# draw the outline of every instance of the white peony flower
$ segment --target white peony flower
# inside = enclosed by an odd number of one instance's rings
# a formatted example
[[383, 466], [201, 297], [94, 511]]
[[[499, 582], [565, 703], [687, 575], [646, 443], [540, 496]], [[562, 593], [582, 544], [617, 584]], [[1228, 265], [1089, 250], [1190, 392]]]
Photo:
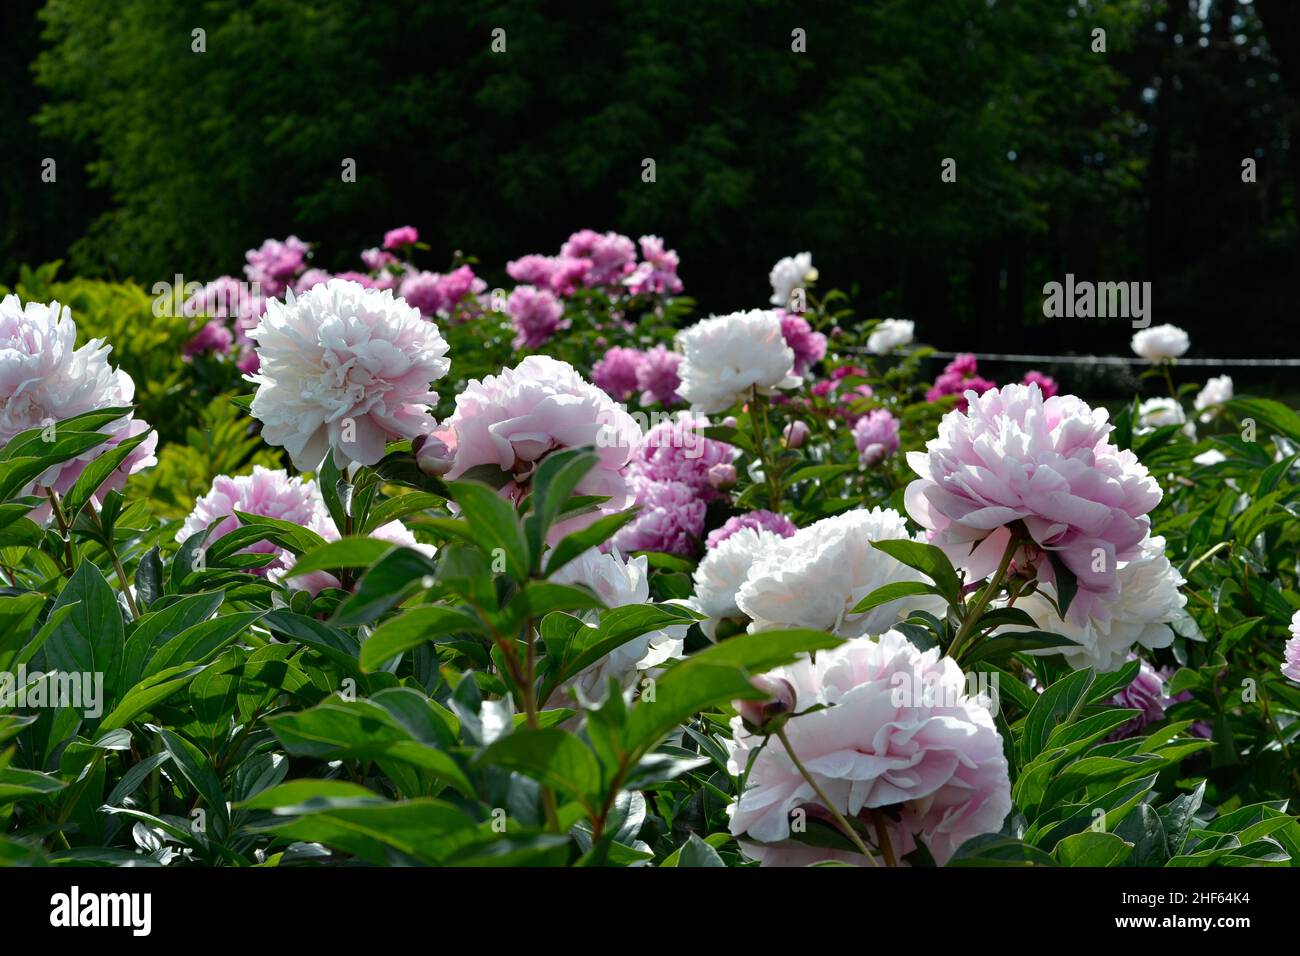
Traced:
[[1284, 646], [1284, 662], [1281, 668], [1281, 673], [1288, 679], [1300, 685], [1300, 610], [1293, 615], [1289, 625], [1289, 630], [1292, 636]]
[[258, 386], [250, 412], [263, 423], [263, 436], [269, 444], [283, 446], [299, 470], [315, 470], [331, 448], [340, 468], [351, 461], [370, 466], [383, 458], [386, 442], [426, 434], [436, 425], [427, 408], [438, 400], [429, 385], [449, 372], [448, 346], [435, 325], [389, 290], [368, 289], [355, 282], [334, 278], [297, 297], [289, 290], [283, 303], [272, 299], [251, 337], [256, 340], [261, 369], [249, 379]]
[[[1064, 649], [1065, 660], [1073, 668], [1091, 667], [1103, 672], [1116, 670], [1123, 666], [1135, 645], [1156, 649], [1169, 646], [1175, 637], [1169, 623], [1177, 618], [1188, 599], [1179, 590], [1184, 580], [1165, 555], [1165, 538], [1148, 535], [1142, 543], [1142, 554], [1133, 560], [1121, 562], [1117, 570], [1118, 596], [1108, 604], [1109, 621], [1102, 621], [1090, 616], [1081, 626], [1072, 619], [1062, 621], [1047, 597], [1057, 598], [1052, 584], [1040, 584], [1040, 590], [1019, 600], [1016, 605], [1034, 618], [1040, 630], [1062, 635], [1082, 646]], [[1045, 650], [1037, 653], [1050, 654], [1056, 652]], [[1005, 631], [1020, 630], [1010, 626]]]
[[1198, 465], [1207, 466], [1211, 466], [1221, 463], [1226, 460], [1226, 456], [1220, 451], [1212, 448], [1204, 452], [1193, 457], [1192, 461]]
[[1194, 410], [1204, 413], [1200, 416], [1201, 423], [1209, 422], [1213, 417], [1215, 407], [1230, 401], [1234, 396], [1234, 390], [1232, 378], [1228, 374], [1208, 379], [1205, 385], [1194, 400]]
[[1184, 330], [1169, 324], [1165, 324], [1140, 330], [1133, 335], [1131, 342], [1132, 349], [1137, 355], [1155, 364], [1182, 356], [1189, 348], [1189, 337]]
[[694, 571], [694, 595], [689, 604], [698, 612], [707, 616], [707, 620], [700, 622], [701, 630], [712, 640], [716, 640], [718, 626], [725, 619], [745, 619], [737, 603], [737, 593], [747, 577], [755, 561], [767, 550], [783, 540], [781, 536], [763, 529], [744, 527], [730, 535], [709, 550]]
[[754, 562], [736, 597], [737, 607], [751, 619], [750, 631], [803, 627], [822, 629], [845, 637], [878, 634], [888, 629], [913, 609], [939, 610], [943, 603], [933, 595], [918, 595], [893, 601], [857, 615], [849, 612], [861, 599], [886, 584], [902, 581], [928, 581], [922, 574], [870, 545], [874, 541], [909, 538], [904, 518], [894, 510], [876, 508], [870, 511], [856, 510], [819, 521], [767, 547]]
[[[969, 695], [965, 676], [956, 663], [935, 648], [922, 653], [895, 630], [875, 640], [860, 638], [771, 672], [767, 677], [787, 681], [794, 691], [796, 713], [822, 704], [822, 709], [792, 717], [784, 727], [793, 751], [838, 812], [867, 824], [869, 848], [878, 853], [876, 823], [885, 827], [894, 856], [900, 860], [922, 840], [937, 863], [944, 864], [967, 839], [999, 830], [1012, 805], [1008, 767], [987, 698]], [[766, 866], [798, 865], [830, 859], [866, 864], [860, 855], [811, 847], [792, 838], [791, 813], [803, 808], [811, 818], [825, 817], [820, 799], [779, 741], [748, 733], [739, 717], [731, 722], [728, 770], [740, 776], [748, 767], [747, 788], [730, 808], [732, 834], [748, 838], [741, 847]]]
[[[556, 690], [556, 697], [567, 697], [570, 688], [577, 689], [585, 700], [596, 703], [604, 699], [610, 677], [615, 677], [623, 688], [630, 686], [638, 673], [657, 667], [669, 659], [681, 656], [689, 623], [649, 632], [623, 644], [605, 657], [588, 667]], [[610, 608], [650, 603], [647, 559], [644, 555], [626, 559], [618, 552], [603, 553], [593, 548], [569, 562], [549, 577], [550, 581], [561, 584], [579, 584], [587, 586]], [[595, 627], [594, 619], [588, 626]]]
[[914, 331], [914, 322], [909, 320], [900, 320], [891, 318], [882, 321], [868, 336], [866, 347], [872, 353], [878, 355], [886, 355], [898, 348], [909, 344], [913, 341]]
[[709, 414], [724, 411], [755, 389], [764, 394], [798, 386], [803, 380], [793, 372], [794, 352], [785, 342], [779, 316], [773, 311], [751, 310], [703, 320], [678, 334], [678, 342], [684, 357], [679, 367], [680, 393], [698, 413]]
[[769, 278], [773, 291], [770, 301], [772, 305], [784, 308], [788, 307], [794, 290], [816, 281], [818, 274], [812, 263], [811, 252], [801, 252], [795, 256], [782, 258], [772, 268]]
[[[91, 411], [130, 406], [134, 397], [134, 382], [126, 372], [112, 367], [107, 360], [111, 349], [97, 338], [75, 348], [76, 326], [69, 309], [55, 301], [48, 305], [30, 302], [24, 306], [15, 294], [0, 299], [0, 448], [26, 429], [42, 428]], [[122, 442], [146, 432], [150, 426], [128, 414], [98, 429], [109, 436], [107, 441], [70, 460], [51, 467], [21, 492], [43, 497], [50, 489], [62, 495], [71, 489], [88, 464]], [[96, 503], [107, 490], [122, 488], [128, 476], [155, 463], [156, 434], [149, 434], [101, 485], [94, 499]], [[51, 515], [48, 503], [33, 510], [30, 517], [41, 522]]]
[[1181, 404], [1171, 397], [1155, 397], [1142, 402], [1138, 407], [1137, 425], [1139, 432], [1148, 431], [1164, 426], [1181, 424], [1183, 433], [1195, 440], [1195, 425], [1187, 420], [1186, 414]]

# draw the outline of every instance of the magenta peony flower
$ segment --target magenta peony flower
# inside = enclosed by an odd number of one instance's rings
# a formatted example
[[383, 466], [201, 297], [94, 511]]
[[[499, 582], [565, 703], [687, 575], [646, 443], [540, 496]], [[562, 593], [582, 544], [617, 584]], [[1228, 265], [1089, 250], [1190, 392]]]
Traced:
[[785, 342], [794, 352], [794, 370], [796, 375], [806, 376], [811, 367], [825, 356], [827, 347], [826, 337], [821, 333], [814, 331], [810, 325], [802, 316], [780, 310], [782, 332]]
[[728, 518], [723, 525], [709, 532], [706, 542], [707, 549], [712, 550], [726, 540], [742, 530], [748, 528], [772, 533], [784, 538], [792, 537], [799, 528], [787, 517], [764, 509], [759, 509]]
[[266, 239], [260, 248], [248, 250], [246, 254], [247, 264], [243, 270], [250, 281], [260, 283], [263, 293], [270, 297], [278, 297], [292, 285], [292, 280], [304, 269], [309, 247], [295, 236], [290, 235], [285, 241]]
[[[1105, 409], [1094, 410], [1073, 395], [1044, 399], [1037, 385], [1010, 384], [978, 397], [969, 392], [970, 409], [946, 414], [926, 451], [909, 453], [907, 461], [919, 477], [906, 488], [906, 510], [952, 558], [978, 578], [990, 574], [1007, 545], [1010, 523], [1020, 521], [1039, 548], [1050, 551], [1077, 577], [1078, 593], [1070, 608], [1071, 619], [1081, 624], [1090, 616], [1104, 624], [1110, 618], [1104, 607], [1118, 596], [1117, 563], [1139, 558], [1150, 523], [1148, 514], [1162, 498], [1159, 486], [1131, 451], [1118, 449], [1106, 439], [1111, 430]], [[1038, 572], [1048, 580], [1051, 566], [1044, 562]]]
[[651, 483], [674, 482], [688, 487], [705, 502], [716, 499], [718, 493], [709, 478], [710, 469], [717, 464], [731, 465], [740, 452], [729, 444], [704, 437], [703, 430], [708, 424], [707, 420], [682, 412], [674, 419], [655, 425], [644, 436], [629, 465], [628, 475]]
[[435, 273], [424, 271], [408, 274], [402, 281], [399, 288], [399, 296], [412, 306], [416, 308], [426, 317], [433, 317], [446, 308], [446, 301], [442, 286], [442, 277]]
[[534, 286], [538, 288], [550, 288], [553, 263], [550, 257], [534, 254], [530, 254], [507, 263], [506, 268], [507, 274], [513, 279], [520, 283]]
[[203, 289], [185, 302], [182, 311], [185, 316], [229, 319], [240, 315], [247, 299], [252, 298], [252, 293], [242, 282], [229, 275], [217, 278], [206, 284]]
[[622, 402], [627, 402], [637, 389], [637, 377], [643, 355], [636, 349], [621, 347], [612, 347], [606, 351], [602, 359], [598, 360], [592, 368], [592, 382], [616, 400]]
[[557, 330], [569, 327], [570, 321], [563, 319], [563, 306], [551, 291], [526, 285], [515, 287], [508, 300], [506, 308], [517, 334], [513, 343], [514, 348], [536, 348], [546, 343]]
[[[767, 677], [789, 681], [801, 711], [820, 704], [824, 708], [792, 717], [784, 727], [793, 751], [841, 815], [860, 818], [874, 835], [876, 819], [883, 820], [895, 858], [902, 858], [923, 842], [936, 862], [943, 865], [968, 838], [998, 831], [1012, 806], [1009, 775], [1001, 739], [985, 698], [968, 696], [966, 679], [957, 664], [934, 649], [921, 653], [898, 631], [888, 631], [877, 640], [861, 637], [769, 673]], [[746, 790], [730, 808], [732, 833], [745, 839], [741, 847], [766, 866], [795, 865], [833, 858], [866, 864], [859, 856], [811, 847], [792, 839], [790, 819], [796, 809], [822, 820], [820, 799], [780, 744], [749, 733], [738, 716], [731, 721], [728, 769], [737, 776], [748, 770]]]
[[[591, 240], [589, 250], [577, 253], [571, 245], [573, 238], [562, 249], [562, 255], [589, 260], [590, 266], [585, 279], [587, 286], [614, 286], [635, 269], [637, 247], [629, 237], [610, 231]], [[585, 239], [577, 244], [578, 249], [585, 245]]]
[[1045, 399], [1056, 396], [1059, 392], [1059, 385], [1053, 378], [1035, 370], [1029, 370], [1024, 377], [1021, 383], [1026, 385], [1037, 384], [1042, 392]]
[[660, 404], [667, 408], [681, 403], [682, 399], [678, 392], [681, 383], [679, 367], [683, 357], [680, 353], [668, 349], [661, 344], [643, 353], [637, 371], [637, 386], [641, 391], [640, 401], [642, 405]]
[[487, 283], [482, 279], [477, 277], [469, 265], [463, 265], [441, 277], [439, 286], [443, 299], [442, 308], [450, 312], [467, 305], [467, 297], [480, 295], [487, 290]]
[[862, 463], [869, 467], [877, 464], [898, 450], [900, 443], [899, 433], [900, 423], [890, 412], [882, 408], [878, 408], [861, 417], [853, 427], [853, 435]]
[[654, 481], [634, 477], [633, 485], [640, 512], [635, 520], [621, 529], [615, 539], [615, 546], [624, 551], [651, 551], [690, 556], [698, 552], [698, 543], [704, 528], [706, 505], [694, 489], [679, 481]]
[[[0, 448], [27, 429], [46, 428], [55, 423], [90, 411], [131, 406], [134, 396], [134, 382], [126, 372], [113, 369], [108, 362], [110, 348], [95, 338], [75, 348], [77, 330], [69, 309], [55, 301], [47, 305], [29, 302], [24, 306], [15, 294], [0, 299]], [[19, 493], [43, 498], [50, 489], [62, 495], [71, 489], [88, 464], [123, 441], [145, 433], [150, 426], [128, 414], [98, 429], [110, 438], [76, 458], [49, 468]], [[93, 497], [97, 505], [108, 490], [120, 490], [129, 475], [155, 464], [156, 434], [150, 434], [113, 472]], [[43, 521], [51, 515], [51, 506], [45, 503], [29, 513], [34, 520]]]
[[209, 353], [225, 354], [229, 352], [234, 340], [234, 336], [223, 319], [210, 319], [183, 348], [183, 354], [187, 358]]
[[677, 274], [679, 260], [675, 251], [665, 250], [663, 240], [656, 236], [642, 236], [639, 241], [643, 261], [622, 281], [633, 295], [652, 293], [659, 294], [675, 294], [682, 291], [683, 285]]
[[398, 264], [398, 258], [391, 253], [378, 248], [372, 248], [361, 251], [361, 260], [371, 272], [380, 272], [390, 266]]
[[413, 245], [419, 241], [418, 231], [412, 226], [407, 225], [390, 230], [385, 233], [382, 247], [386, 250], [397, 249], [406, 246]]
[[456, 409], [439, 436], [453, 446], [455, 465], [446, 477], [454, 480], [479, 465], [495, 465], [509, 477], [500, 492], [516, 501], [526, 494], [532, 473], [549, 452], [566, 448], [593, 447], [600, 461], [578, 484], [577, 494], [609, 496], [608, 510], [624, 510], [633, 504], [634, 494], [623, 473], [642, 439], [638, 424], [604, 392], [585, 381], [570, 365], [547, 356], [533, 355], [496, 375], [471, 381], [456, 398]]
[[[1165, 695], [1165, 685], [1161, 674], [1144, 659], [1140, 659], [1139, 672], [1131, 683], [1111, 698], [1110, 703], [1122, 709], [1135, 709], [1141, 712], [1116, 730], [1106, 739], [1117, 740], [1135, 736], [1149, 725], [1164, 718], [1166, 706], [1173, 702]], [[1130, 653], [1128, 660], [1136, 659]]]
[[337, 278], [298, 297], [289, 292], [284, 303], [272, 299], [254, 332], [261, 369], [249, 378], [258, 386], [250, 413], [263, 423], [263, 436], [268, 443], [284, 447], [299, 470], [315, 470], [331, 448], [339, 467], [352, 460], [368, 466], [381, 460], [386, 442], [428, 433], [436, 425], [427, 408], [438, 400], [428, 386], [449, 371], [448, 348], [437, 327], [389, 291], [368, 290]]

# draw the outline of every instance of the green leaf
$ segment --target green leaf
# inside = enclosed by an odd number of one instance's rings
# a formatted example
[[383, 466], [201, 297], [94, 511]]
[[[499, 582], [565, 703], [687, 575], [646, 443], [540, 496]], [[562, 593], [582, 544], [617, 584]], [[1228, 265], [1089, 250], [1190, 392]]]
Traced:
[[531, 557], [530, 567], [540, 567], [540, 560], [549, 530], [576, 490], [579, 483], [598, 462], [597, 454], [587, 449], [566, 449], [547, 456], [533, 475], [529, 514], [525, 521], [525, 532]]
[[461, 609], [432, 605], [408, 609], [380, 625], [361, 646], [360, 661], [363, 671], [379, 670], [386, 662], [412, 648], [428, 642], [463, 633], [479, 633], [482, 625], [473, 615]]
[[166, 728], [150, 725], [149, 729], [157, 733], [177, 769], [203, 799], [210, 813], [214, 815], [222, 826], [215, 831], [219, 840], [229, 829], [229, 811], [220, 780], [205, 755], [193, 744]]
[[71, 522], [86, 503], [90, 501], [99, 488], [126, 459], [149, 435], [152, 428], [138, 435], [122, 441], [114, 447], [101, 453], [86, 466], [68, 493], [63, 496], [62, 503], [67, 520]]
[[113, 590], [95, 565], [89, 561], [83, 560], [58, 596], [53, 611], [72, 604], [72, 610], [51, 633], [45, 644], [46, 658], [52, 669], [66, 672], [103, 673], [105, 694], [111, 699], [118, 686], [124, 660], [124, 624]]
[[393, 543], [370, 537], [347, 537], [329, 543], [305, 554], [295, 562], [286, 577], [291, 578], [317, 571], [332, 571], [340, 569], [368, 567], [374, 564], [389, 551], [396, 547]]
[[32, 630], [46, 599], [42, 594], [31, 593], [14, 596], [0, 596], [0, 674], [9, 671], [11, 662], [16, 658], [32, 637]]
[[1056, 845], [1055, 854], [1062, 865], [1073, 867], [1104, 867], [1119, 866], [1133, 851], [1133, 845], [1112, 833], [1092, 831], [1090, 830], [1064, 838]]
[[951, 604], [956, 605], [960, 602], [961, 584], [956, 572], [946, 554], [935, 545], [903, 539], [871, 542], [872, 546], [890, 555], [900, 562], [925, 574], [933, 581], [941, 595]]
[[852, 608], [851, 613], [858, 614], [905, 597], [922, 594], [941, 594], [940, 590], [936, 586], [920, 582], [909, 582], [903, 581], [885, 585], [873, 591], [866, 596]]
[[618, 530], [635, 519], [637, 515], [635, 508], [598, 518], [588, 526], [565, 536], [549, 552], [544, 573], [549, 576], [554, 574], [572, 560], [588, 550], [601, 544], [613, 537]]
[[1022, 741], [1022, 764], [1028, 764], [1041, 752], [1053, 729], [1059, 724], [1073, 721], [1085, 703], [1087, 692], [1096, 677], [1091, 670], [1085, 669], [1072, 672], [1048, 687], [1041, 696], [1025, 720]]
[[469, 481], [457, 481], [448, 484], [472, 535], [472, 541], [487, 552], [498, 550], [505, 556], [507, 572], [515, 579], [521, 581], [527, 579], [530, 569], [528, 545], [513, 506], [487, 485]]
[[482, 752], [476, 762], [501, 767], [521, 773], [555, 790], [567, 793], [591, 806], [595, 803], [601, 786], [601, 768], [590, 748], [574, 735], [558, 728], [532, 730], [523, 729], [499, 738]]
[[983, 639], [973, 646], [970, 651], [962, 655], [964, 666], [983, 660], [998, 661], [1018, 652], [1079, 646], [1076, 642], [1057, 634], [1036, 630], [1004, 632], [993, 637]]

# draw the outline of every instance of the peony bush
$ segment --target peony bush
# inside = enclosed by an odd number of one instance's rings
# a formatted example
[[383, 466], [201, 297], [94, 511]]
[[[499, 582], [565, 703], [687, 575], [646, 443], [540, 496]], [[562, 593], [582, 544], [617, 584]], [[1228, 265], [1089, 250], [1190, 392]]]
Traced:
[[292, 235], [249, 250], [242, 272], [199, 284], [145, 324], [170, 343], [169, 367], [108, 318], [125, 300], [82, 295], [71, 310], [53, 296], [53, 271], [32, 273], [0, 303], [0, 859], [7, 863], [178, 866], [494, 865], [721, 866], [1256, 866], [1300, 861], [1300, 828], [1287, 800], [1300, 786], [1300, 415], [1278, 401], [1236, 394], [1228, 375], [1193, 382], [1176, 363], [1193, 345], [1183, 330], [1160, 325], [1133, 336], [1151, 394], [1104, 406], [1037, 370], [1000, 384], [967, 352], [938, 363], [912, 320], [856, 320], [842, 292], [820, 293], [810, 252], [782, 259], [737, 312], [696, 317], [678, 257], [661, 237], [580, 230], [556, 249], [506, 262], [498, 289], [464, 256], [435, 269], [415, 227], [390, 229], [351, 272], [321, 270], [314, 246]]

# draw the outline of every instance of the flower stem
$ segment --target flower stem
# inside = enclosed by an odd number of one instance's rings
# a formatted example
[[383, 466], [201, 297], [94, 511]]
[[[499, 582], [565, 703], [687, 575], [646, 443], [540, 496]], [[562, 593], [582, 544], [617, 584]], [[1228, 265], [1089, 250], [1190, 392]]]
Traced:
[[769, 457], [767, 439], [769, 427], [765, 400], [754, 386], [749, 404], [749, 417], [754, 436], [756, 449], [767, 485], [770, 510], [779, 512], [781, 495], [780, 485]]
[[1162, 363], [1162, 369], [1164, 378], [1171, 397], [1177, 405], [1179, 402], [1178, 395], [1172, 377], [1170, 369], [1171, 363], [1167, 361]]
[[58, 495], [53, 488], [47, 488], [47, 496], [51, 504], [53, 514], [63, 542], [65, 552], [66, 568], [69, 574], [74, 570], [75, 562], [71, 539], [70, 530], [65, 518]]
[[998, 568], [989, 583], [980, 593], [978, 597], [965, 616], [956, 636], [949, 648], [948, 655], [959, 662], [961, 653], [972, 636], [977, 622], [1002, 584], [1013, 555], [1020, 544], [1020, 538], [1013, 532], [1002, 555]]
[[785, 727], [776, 730], [776, 735], [783, 745], [795, 767], [811, 787], [822, 804], [832, 815], [838, 826], [864, 856], [876, 867], [880, 865], [866, 846], [857, 832], [848, 822], [827, 796], [811, 774], [806, 769], [798, 758], [785, 732]]

